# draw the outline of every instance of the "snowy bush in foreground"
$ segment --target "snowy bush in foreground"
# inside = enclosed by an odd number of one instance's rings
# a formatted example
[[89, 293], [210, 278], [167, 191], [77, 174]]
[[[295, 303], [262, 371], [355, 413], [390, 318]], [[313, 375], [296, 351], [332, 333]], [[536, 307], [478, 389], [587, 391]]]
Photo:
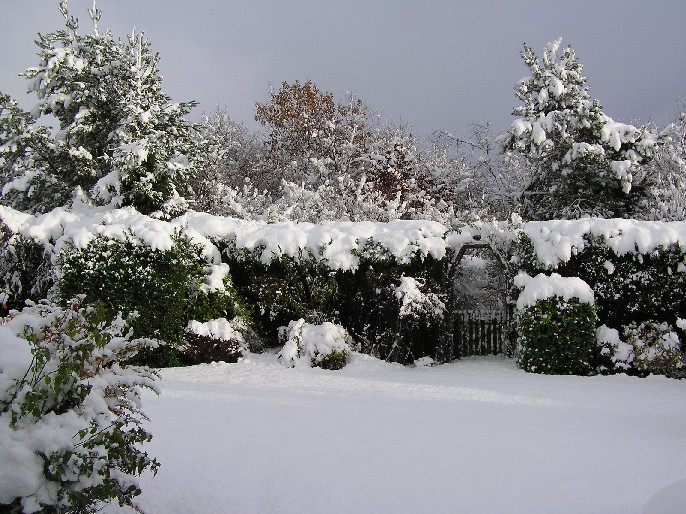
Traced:
[[122, 505], [132, 505], [132, 499], [141, 492], [136, 477], [149, 468], [156, 472], [158, 463], [137, 447], [148, 440], [152, 437], [140, 426], [145, 417], [141, 411], [140, 390], [145, 387], [155, 391], [155, 372], [122, 364], [152, 341], [132, 339], [121, 316], [106, 324], [100, 310], [80, 305], [77, 299], [67, 310], [44, 304], [30, 306], [0, 324], [0, 463], [0, 509], [4, 512], [95, 512], [97, 503], [115, 499]]
[[567, 374], [586, 375], [595, 370], [596, 334], [595, 324], [596, 320], [593, 292], [587, 284], [580, 279], [572, 277], [563, 277], [554, 273], [549, 276], [541, 274], [534, 277], [522, 274], [515, 277], [515, 285], [523, 289], [517, 302], [517, 363], [523, 369], [529, 372], [548, 374]]
[[291, 367], [302, 365], [309, 367], [315, 366], [327, 369], [340, 369], [345, 366], [347, 358], [350, 352], [350, 339], [344, 328], [329, 322], [325, 322], [318, 325], [306, 323], [304, 319], [290, 321], [289, 326], [282, 329], [282, 338], [286, 341], [278, 357], [286, 366]]

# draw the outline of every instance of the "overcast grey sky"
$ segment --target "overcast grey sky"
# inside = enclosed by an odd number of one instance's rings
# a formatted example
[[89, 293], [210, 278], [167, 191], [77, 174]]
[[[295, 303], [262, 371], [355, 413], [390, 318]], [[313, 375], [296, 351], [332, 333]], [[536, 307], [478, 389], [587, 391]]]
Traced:
[[[283, 81], [312, 79], [318, 86], [342, 99], [347, 91], [355, 92], [388, 120], [413, 124], [415, 133], [426, 135], [438, 129], [465, 135], [471, 122], [490, 122], [499, 133], [508, 127], [516, 101], [513, 84], [528, 73], [518, 54], [525, 40], [540, 53], [546, 43], [562, 35], [564, 45], [571, 43], [583, 65], [593, 96], [601, 101], [607, 114], [622, 122], [654, 121], [662, 126], [671, 120], [677, 100], [686, 97], [686, 0], [641, 0], [511, 1], [309, 0], [237, 1], [214, 0], [99, 0], [98, 5], [104, 12], [100, 28], [110, 27], [116, 36], [124, 36], [134, 26], [145, 31], [160, 56], [165, 91], [176, 100], [198, 100], [197, 114], [221, 104], [234, 118], [254, 127], [254, 102], [265, 100], [270, 83], [277, 87]], [[24, 81], [16, 74], [37, 63], [35, 35], [63, 27], [56, 0], [0, 0], [0, 90], [18, 99], [28, 109], [34, 100], [26, 97]], [[91, 29], [86, 11], [92, 0], [70, 0], [70, 10], [81, 19], [82, 32]]]

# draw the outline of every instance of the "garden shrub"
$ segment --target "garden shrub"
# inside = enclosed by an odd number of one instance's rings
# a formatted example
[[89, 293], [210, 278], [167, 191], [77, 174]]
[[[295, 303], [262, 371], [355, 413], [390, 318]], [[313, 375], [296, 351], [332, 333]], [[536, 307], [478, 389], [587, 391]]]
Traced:
[[402, 361], [408, 363], [431, 353], [436, 354], [429, 345], [436, 346], [441, 339], [441, 332], [444, 328], [443, 320], [446, 315], [445, 295], [433, 291], [429, 288], [426, 280], [406, 276], [402, 276], [399, 283], [395, 288], [394, 294], [399, 308], [398, 313], [398, 330], [397, 347], [406, 354]]
[[584, 304], [575, 299], [567, 301], [557, 297], [542, 300], [518, 313], [517, 325], [518, 329], [517, 352], [517, 363], [524, 371], [547, 374], [562, 374], [587, 375], [595, 370], [595, 310], [592, 305]]
[[156, 338], [162, 342], [158, 348], [145, 350], [139, 353], [137, 362], [156, 367], [182, 365], [181, 346], [184, 340], [186, 327], [191, 318], [203, 321], [220, 317], [232, 317], [239, 303], [228, 276], [228, 267], [219, 266], [221, 286], [210, 287], [207, 283], [208, 270], [200, 248], [181, 232], [174, 234], [172, 248], [168, 250], [153, 249], [140, 243], [129, 234], [123, 241], [97, 236], [85, 248], [66, 251], [59, 256], [60, 277], [58, 283], [59, 294], [63, 299], [78, 294], [85, 294], [88, 301], [102, 302], [111, 316], [120, 310], [126, 315], [134, 314], [131, 325], [136, 336]]
[[684, 365], [681, 340], [676, 330], [669, 323], [649, 322], [633, 323], [623, 328], [622, 332], [625, 340], [633, 349], [633, 368], [640, 375], [654, 374], [675, 377], [679, 377], [683, 374]]
[[301, 250], [296, 257], [280, 256], [265, 264], [262, 260], [263, 248], [259, 247], [251, 251], [238, 250], [229, 242], [225, 242], [222, 248], [231, 268], [236, 290], [254, 307], [252, 314], [255, 328], [273, 345], [284, 343], [275, 337], [279, 327], [287, 326], [292, 319], [304, 319], [307, 323], [318, 324], [330, 322], [342, 325], [355, 341], [360, 351], [382, 359], [411, 364], [416, 358], [430, 354], [441, 362], [449, 360], [453, 331], [448, 307], [444, 315], [434, 317], [432, 309], [412, 315], [401, 315], [402, 300], [397, 297], [397, 291], [404, 278], [416, 280], [425, 296], [448, 304], [453, 284], [447, 276], [447, 262], [427, 256], [422, 259], [417, 256], [402, 264], [382, 245], [369, 240], [361, 251], [353, 253], [359, 260], [357, 267], [351, 270], [331, 270], [323, 258]]
[[36, 301], [47, 298], [54, 281], [54, 272], [49, 252], [37, 241], [17, 234], [13, 235], [4, 224], [0, 224], [0, 289], [3, 295], [2, 308], [5, 312], [12, 309], [19, 310], [25, 306], [27, 300]]
[[533, 278], [525, 275], [519, 275], [515, 280], [515, 285], [523, 288], [517, 302], [517, 363], [524, 371], [546, 374], [564, 374], [587, 375], [596, 369], [598, 358], [598, 347], [596, 343], [596, 312], [593, 303], [593, 293], [583, 281], [554, 274], [548, 276], [540, 274]]
[[82, 305], [79, 297], [65, 309], [46, 304], [32, 304], [0, 325], [0, 438], [0, 508], [1, 512], [96, 512], [100, 503], [112, 500], [134, 507], [133, 500], [141, 491], [136, 477], [149, 468], [155, 473], [159, 464], [138, 447], [152, 437], [141, 425], [146, 418], [140, 409], [140, 388], [156, 389], [154, 382], [156, 374], [150, 370], [123, 364], [145, 346], [154, 345], [154, 341], [131, 338], [126, 322], [119, 315], [110, 321], [102, 305], [95, 307]]
[[309, 367], [313, 366], [336, 370], [344, 367], [351, 350], [350, 346], [351, 342], [347, 332], [342, 326], [327, 322], [320, 324], [309, 324], [303, 318], [290, 322], [288, 326], [281, 329], [280, 334], [281, 340], [285, 343], [279, 354], [279, 358], [286, 366], [291, 367], [302, 365]]
[[[360, 264], [354, 272], [338, 273], [337, 278], [340, 292], [339, 311], [340, 320], [360, 347], [360, 351], [388, 361], [410, 364], [420, 357], [431, 355], [440, 363], [450, 360], [452, 350], [454, 297], [452, 285], [452, 277], [447, 265], [448, 259], [440, 260], [427, 256], [422, 259], [416, 256], [407, 263], [400, 264], [386, 252], [378, 248], [375, 253], [367, 251], [360, 257]], [[405, 295], [402, 284], [411, 282], [416, 288], [417, 296], [411, 301], [412, 295]], [[433, 308], [442, 304], [443, 308]]]
[[241, 319], [236, 319], [229, 321], [223, 318], [202, 322], [191, 320], [186, 329], [186, 343], [183, 348], [184, 361], [190, 364], [208, 363], [220, 361], [234, 363], [238, 361], [246, 344], [243, 333], [247, 328]]
[[302, 318], [312, 323], [338, 320], [337, 302], [339, 297], [335, 271], [329, 269], [326, 264], [308, 252], [301, 251], [297, 258], [279, 256], [266, 265], [259, 259], [263, 249], [259, 248], [251, 252], [228, 251], [228, 256], [237, 294], [246, 299], [247, 303], [253, 306], [250, 316], [255, 326], [270, 345], [274, 346], [279, 343], [277, 335], [279, 327], [287, 325], [290, 320]]
[[[663, 375], [674, 378], [684, 378], [686, 369], [683, 348], [683, 335], [679, 335], [680, 329], [666, 323], [650, 322], [644, 322], [639, 324], [633, 323], [622, 328], [621, 333], [615, 329], [611, 329], [603, 325], [597, 330], [597, 340], [600, 348], [604, 366], [600, 371], [611, 372], [623, 372], [633, 375], [646, 376], [650, 374]], [[684, 320], [679, 319], [677, 325], [684, 325]]]

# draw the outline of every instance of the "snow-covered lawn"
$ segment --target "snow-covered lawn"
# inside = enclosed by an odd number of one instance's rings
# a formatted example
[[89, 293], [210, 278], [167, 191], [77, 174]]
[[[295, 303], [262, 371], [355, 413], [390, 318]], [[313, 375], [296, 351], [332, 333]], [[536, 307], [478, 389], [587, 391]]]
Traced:
[[[144, 406], [154, 438], [147, 448], [162, 464], [157, 477], [143, 476], [140, 506], [148, 513], [436, 513], [440, 512], [603, 513], [631, 513], [664, 511], [668, 507], [686, 507], [686, 382], [662, 378], [541, 376], [520, 372], [511, 360], [500, 358], [474, 358], [436, 367], [403, 367], [355, 354], [347, 367], [339, 371], [303, 368], [285, 369], [273, 355], [251, 355], [237, 364], [218, 363], [162, 371], [161, 396], [144, 395]], [[104, 512], [121, 512], [118, 507], [110, 506]]]

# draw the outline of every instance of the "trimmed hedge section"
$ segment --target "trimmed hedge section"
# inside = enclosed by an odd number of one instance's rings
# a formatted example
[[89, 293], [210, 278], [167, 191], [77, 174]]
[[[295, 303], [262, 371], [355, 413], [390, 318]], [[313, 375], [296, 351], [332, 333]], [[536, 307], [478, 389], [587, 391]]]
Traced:
[[557, 296], [551, 298], [539, 300], [532, 306], [527, 307], [518, 313], [517, 324], [518, 331], [517, 350], [517, 361], [519, 366], [528, 372], [565, 375], [587, 375], [595, 371], [598, 353], [596, 342], [596, 312], [593, 305], [579, 302], [576, 298], [567, 301]]

